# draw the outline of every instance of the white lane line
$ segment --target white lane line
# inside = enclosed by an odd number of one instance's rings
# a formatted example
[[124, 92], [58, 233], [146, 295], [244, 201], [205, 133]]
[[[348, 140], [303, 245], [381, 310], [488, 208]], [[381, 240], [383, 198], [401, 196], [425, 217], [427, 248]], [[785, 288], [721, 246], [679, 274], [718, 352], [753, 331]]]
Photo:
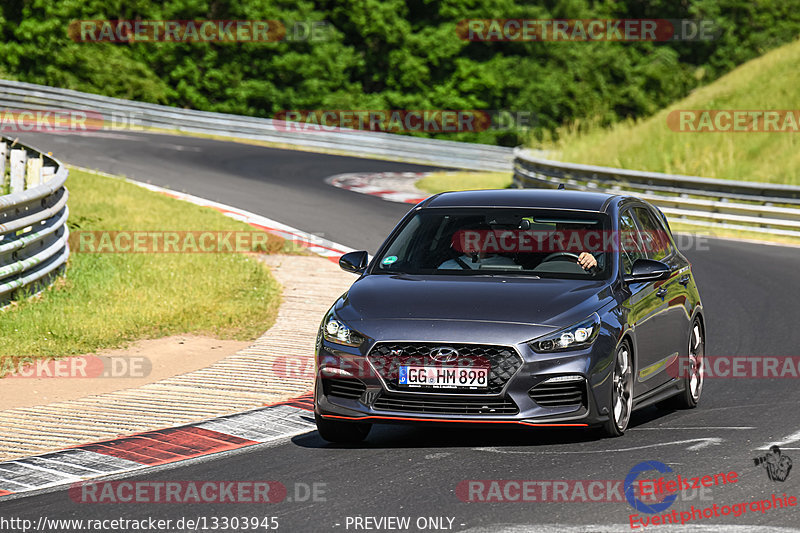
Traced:
[[[785, 445], [796, 443], [800, 441], [800, 430], [799, 430], [789, 435], [780, 441], [768, 443], [756, 449], [757, 450], [768, 450], [772, 445], [776, 445], [783, 449]], [[785, 448], [788, 449], [797, 449], [795, 448]]]
[[690, 446], [686, 448], [687, 450], [694, 451], [702, 449], [711, 446], [715, 446], [720, 445], [723, 439], [717, 438], [708, 438], [704, 440], [706, 441], [702, 441], [694, 445]]
[[453, 454], [449, 452], [436, 452], [438, 453], [434, 453], [425, 455], [425, 459], [428, 460], [432, 460], [439, 459], [451, 456]]
[[169, 148], [180, 151], [202, 152], [204, 150], [199, 147], [188, 146], [176, 144], [166, 143], [160, 143], [158, 147], [165, 148]]
[[721, 426], [717, 427], [709, 426], [704, 427], [652, 427], [642, 428], [629, 428], [628, 431], [636, 431], [659, 430], [750, 430], [757, 429], [756, 427], [748, 426]]
[[548, 454], [585, 454], [614, 453], [639, 450], [659, 447], [695, 443], [685, 448], [688, 450], [695, 451], [710, 446], [720, 445], [725, 440], [717, 437], [707, 437], [705, 438], [699, 438], [682, 440], [646, 445], [624, 448], [619, 448], [603, 450], [567, 451], [548, 450], [534, 451], [507, 450], [496, 447], [482, 447], [472, 448], [473, 450], [504, 454], [523, 454], [527, 455]]
[[128, 141], [137, 141], [141, 142], [146, 140], [145, 138], [138, 136], [120, 133], [113, 133], [105, 131], [93, 130], [95, 131], [89, 130], [88, 131], [78, 132], [80, 131], [70, 132], [70, 135], [76, 135], [80, 136], [104, 138], [125, 140]]

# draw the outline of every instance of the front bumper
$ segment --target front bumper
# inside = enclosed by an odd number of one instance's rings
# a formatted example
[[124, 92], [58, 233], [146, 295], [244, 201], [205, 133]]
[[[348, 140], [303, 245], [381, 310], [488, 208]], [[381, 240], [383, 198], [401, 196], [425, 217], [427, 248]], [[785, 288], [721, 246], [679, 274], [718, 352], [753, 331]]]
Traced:
[[[599, 339], [591, 347], [581, 351], [540, 354], [533, 352], [526, 344], [513, 346], [522, 363], [499, 391], [491, 394], [476, 392], [454, 392], [448, 389], [434, 391], [402, 390], [383, 379], [367, 357], [357, 348], [349, 348], [322, 340], [318, 346], [315, 391], [315, 412], [324, 418], [375, 423], [436, 424], [442, 425], [463, 424], [511, 424], [548, 427], [586, 427], [598, 425], [608, 420], [607, 402], [602, 399], [610, 398], [610, 376], [613, 366], [613, 348]], [[544, 383], [551, 377], [580, 376], [583, 380], [560, 384]], [[572, 400], [570, 404], [558, 405], [559, 394]], [[574, 401], [579, 388], [583, 390], [578, 403]]]

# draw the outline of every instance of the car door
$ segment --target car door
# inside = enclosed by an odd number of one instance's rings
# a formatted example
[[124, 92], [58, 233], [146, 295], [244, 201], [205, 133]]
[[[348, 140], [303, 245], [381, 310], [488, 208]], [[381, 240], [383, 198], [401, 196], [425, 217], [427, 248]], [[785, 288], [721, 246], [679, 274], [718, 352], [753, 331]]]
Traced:
[[[633, 328], [635, 337], [636, 363], [636, 377], [634, 385], [636, 395], [649, 391], [659, 385], [662, 366], [669, 362], [664, 360], [667, 354], [663, 347], [663, 341], [660, 337], [662, 326], [658, 316], [662, 308], [662, 300], [656, 293], [655, 282], [631, 282], [627, 284], [630, 295], [623, 305], [628, 311], [628, 322]], [[644, 241], [631, 208], [621, 210], [619, 217], [620, 265], [624, 274], [630, 274], [633, 263], [638, 259], [647, 257], [643, 244]]]
[[677, 251], [672, 243], [668, 233], [661, 220], [652, 209], [644, 206], [633, 207], [633, 213], [643, 237], [645, 251], [647, 258], [662, 261], [670, 267], [671, 273], [669, 279], [654, 282], [655, 294], [661, 300], [656, 320], [659, 326], [653, 341], [659, 344], [658, 351], [668, 358], [668, 364], [659, 371], [661, 376], [653, 376], [654, 385], [664, 383], [677, 375], [679, 360], [687, 355], [691, 312], [691, 296], [686, 288], [689, 277], [689, 264]]

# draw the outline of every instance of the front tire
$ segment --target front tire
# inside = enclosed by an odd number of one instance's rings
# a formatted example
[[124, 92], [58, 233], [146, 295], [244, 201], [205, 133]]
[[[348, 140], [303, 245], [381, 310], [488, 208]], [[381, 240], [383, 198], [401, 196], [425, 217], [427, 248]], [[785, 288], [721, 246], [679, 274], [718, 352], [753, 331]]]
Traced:
[[603, 426], [603, 432], [608, 437], [618, 437], [623, 435], [629, 423], [632, 410], [633, 390], [633, 358], [629, 343], [626, 339], [618, 347], [616, 351], [612, 380], [611, 392], [608, 404], [609, 412], [609, 419]]
[[371, 424], [360, 422], [348, 422], [325, 419], [315, 412], [315, 420], [319, 434], [325, 440], [334, 443], [355, 444], [363, 441], [367, 436], [371, 429]]

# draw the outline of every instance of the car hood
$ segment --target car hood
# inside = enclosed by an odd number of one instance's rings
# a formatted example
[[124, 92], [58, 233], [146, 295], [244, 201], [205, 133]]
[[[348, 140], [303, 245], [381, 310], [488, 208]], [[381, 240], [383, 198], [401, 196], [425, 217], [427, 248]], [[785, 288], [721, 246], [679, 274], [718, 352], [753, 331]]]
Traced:
[[336, 311], [339, 317], [364, 334], [376, 339], [415, 340], [470, 340], [484, 342], [497, 338], [505, 339], [505, 343], [526, 341], [581, 320], [602, 307], [611, 294], [607, 282], [599, 281], [521, 278], [517, 277], [368, 275], [355, 282], [347, 293], [336, 303]]

